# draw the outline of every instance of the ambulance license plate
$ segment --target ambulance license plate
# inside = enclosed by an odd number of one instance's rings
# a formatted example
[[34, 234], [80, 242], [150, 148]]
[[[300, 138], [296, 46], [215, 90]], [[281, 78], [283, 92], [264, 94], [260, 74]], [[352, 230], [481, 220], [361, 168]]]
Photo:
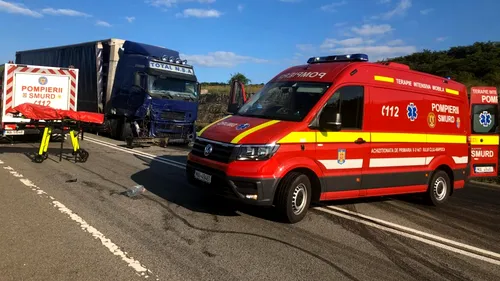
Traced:
[[24, 130], [7, 130], [3, 133], [7, 136], [8, 135], [23, 135], [25, 134]]
[[195, 178], [206, 183], [210, 184], [211, 182], [211, 175], [206, 174], [199, 171], [195, 170], [194, 175]]
[[486, 166], [481, 167], [475, 167], [475, 172], [478, 173], [490, 173], [494, 172], [494, 167], [492, 166]]

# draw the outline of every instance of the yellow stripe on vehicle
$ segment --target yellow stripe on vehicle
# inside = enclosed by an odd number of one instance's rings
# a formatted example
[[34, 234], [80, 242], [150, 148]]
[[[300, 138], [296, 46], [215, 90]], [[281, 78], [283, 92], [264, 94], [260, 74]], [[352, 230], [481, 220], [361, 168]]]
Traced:
[[382, 76], [375, 75], [374, 78], [375, 81], [379, 81], [384, 82], [394, 83], [394, 78], [390, 77]]
[[259, 125], [255, 127], [245, 131], [242, 133], [236, 136], [231, 142], [232, 144], [236, 144], [237, 143], [242, 139], [247, 136], [257, 131], [275, 124], [281, 121], [277, 120], [272, 120]]
[[471, 145], [499, 145], [499, 135], [491, 136], [473, 135], [471, 137]]
[[463, 144], [467, 143], [467, 136], [463, 135], [444, 135], [428, 134], [427, 137], [427, 143], [448, 143], [459, 144]]
[[446, 93], [447, 93], [455, 95], [459, 95], [459, 91], [447, 88], [445, 89]]
[[226, 116], [220, 119], [215, 121], [216, 122], [213, 122], [206, 126], [201, 130], [200, 130], [198, 135], [201, 136], [205, 130], [206, 130], [210, 127], [215, 124], [232, 116], [233, 115], [229, 115], [227, 116]]
[[315, 143], [316, 141], [316, 133], [314, 132], [292, 132], [287, 135], [278, 141], [277, 143]]
[[316, 133], [317, 141], [318, 143], [339, 142], [353, 142], [360, 138], [364, 139], [366, 142], [370, 142], [371, 138], [370, 133], [368, 132], [318, 132]]
[[379, 143], [439, 143], [462, 144], [467, 143], [467, 137], [464, 135], [453, 135], [431, 134], [418, 134], [396, 133], [391, 133], [377, 132], [373, 133], [367, 132], [291, 132], [283, 138], [278, 141], [278, 143], [346, 143], [353, 142], [360, 138], [364, 139], [366, 142]]
[[416, 143], [425, 143], [427, 142], [427, 138], [426, 134], [417, 134], [395, 133], [380, 133], [376, 132], [378, 133], [371, 133], [371, 142], [382, 143], [389, 142], [387, 143], [393, 142]]

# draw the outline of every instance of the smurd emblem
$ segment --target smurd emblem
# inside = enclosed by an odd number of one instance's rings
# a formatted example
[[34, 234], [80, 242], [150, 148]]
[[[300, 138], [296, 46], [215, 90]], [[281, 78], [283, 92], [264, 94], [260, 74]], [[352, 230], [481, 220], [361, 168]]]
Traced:
[[40, 85], [46, 85], [48, 81], [48, 79], [46, 77], [42, 76], [43, 77], [39, 77], [38, 81]]
[[204, 155], [207, 156], [211, 153], [212, 153], [213, 149], [212, 145], [211, 144], [207, 144], [204, 149]]
[[338, 149], [338, 158], [337, 162], [342, 165], [343, 164], [345, 163], [346, 157], [346, 150], [344, 149]]
[[250, 128], [250, 124], [246, 123], [245, 124], [241, 124], [236, 127], [236, 130], [243, 130], [248, 128], [249, 126]]

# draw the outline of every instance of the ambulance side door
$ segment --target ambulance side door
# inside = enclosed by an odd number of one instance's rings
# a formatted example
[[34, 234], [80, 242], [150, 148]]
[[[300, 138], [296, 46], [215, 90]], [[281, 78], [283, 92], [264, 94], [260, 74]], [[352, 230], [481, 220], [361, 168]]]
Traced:
[[471, 126], [470, 177], [496, 177], [498, 173], [498, 148], [499, 144], [498, 115], [498, 97], [496, 87], [471, 87], [471, 94], [470, 111], [471, 117]]
[[[347, 85], [339, 87], [327, 102], [321, 112], [320, 123], [321, 130], [316, 133], [317, 144], [316, 151], [316, 158], [319, 163], [325, 177], [323, 195], [323, 199], [329, 200], [339, 198], [354, 198], [360, 195], [363, 170], [368, 160], [370, 143], [369, 140], [370, 134], [363, 131], [365, 112], [365, 87], [360, 85]], [[340, 113], [340, 120], [336, 120], [337, 113]], [[331, 128], [333, 123], [336, 123], [337, 128]]]

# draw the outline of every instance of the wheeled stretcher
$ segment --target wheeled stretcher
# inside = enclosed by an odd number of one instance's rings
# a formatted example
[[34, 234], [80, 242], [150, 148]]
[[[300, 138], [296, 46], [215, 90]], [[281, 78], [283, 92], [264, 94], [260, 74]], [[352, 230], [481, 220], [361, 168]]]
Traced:
[[88, 112], [80, 112], [65, 110], [61, 110], [39, 105], [25, 103], [11, 109], [8, 113], [16, 114], [23, 118], [29, 119], [35, 126], [44, 128], [41, 142], [38, 151], [33, 160], [37, 163], [41, 163], [48, 158], [48, 148], [53, 129], [59, 129], [62, 137], [61, 145], [60, 162], [62, 159], [62, 154], [64, 142], [64, 138], [67, 132], [69, 132], [73, 150], [71, 154], [75, 156], [75, 161], [86, 162], [89, 156], [89, 152], [84, 149], [80, 148], [78, 137], [81, 133], [83, 137], [83, 124], [87, 123], [102, 124], [104, 121], [104, 114]]

